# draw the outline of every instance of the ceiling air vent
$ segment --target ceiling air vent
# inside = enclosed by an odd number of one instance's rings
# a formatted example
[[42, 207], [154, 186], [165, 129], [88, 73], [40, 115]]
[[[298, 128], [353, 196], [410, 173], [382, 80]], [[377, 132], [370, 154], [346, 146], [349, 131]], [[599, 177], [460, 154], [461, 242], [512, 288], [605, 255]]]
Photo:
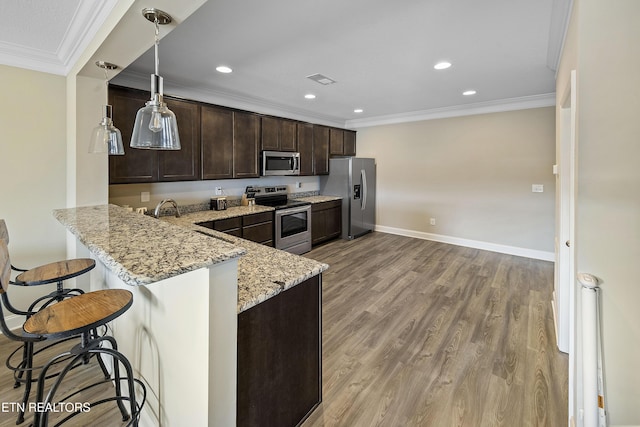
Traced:
[[323, 85], [329, 85], [335, 83], [336, 83], [336, 81], [328, 77], [318, 73], [317, 74], [313, 74], [306, 77], [314, 81]]

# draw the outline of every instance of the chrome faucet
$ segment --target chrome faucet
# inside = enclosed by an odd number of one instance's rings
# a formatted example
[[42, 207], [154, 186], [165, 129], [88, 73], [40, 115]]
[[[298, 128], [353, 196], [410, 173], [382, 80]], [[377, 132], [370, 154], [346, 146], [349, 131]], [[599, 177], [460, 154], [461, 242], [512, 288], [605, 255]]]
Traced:
[[164, 199], [157, 205], [154, 212], [154, 216], [155, 218], [159, 218], [160, 210], [162, 206], [166, 203], [171, 203], [174, 207], [176, 210], [176, 217], [181, 217], [180, 212], [178, 206], [178, 204], [172, 199]]

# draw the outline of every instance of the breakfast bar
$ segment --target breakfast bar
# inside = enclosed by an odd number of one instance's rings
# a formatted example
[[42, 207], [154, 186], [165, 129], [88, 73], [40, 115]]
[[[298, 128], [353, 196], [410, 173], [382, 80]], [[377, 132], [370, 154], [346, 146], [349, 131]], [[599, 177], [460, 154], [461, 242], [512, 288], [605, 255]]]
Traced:
[[[239, 342], [237, 337], [253, 338], [260, 325], [254, 319], [269, 319], [264, 311], [283, 303], [301, 305], [311, 295], [318, 300], [308, 304], [319, 328], [319, 294], [322, 272], [329, 267], [322, 263], [197, 226], [195, 218], [165, 218], [161, 220], [131, 212], [113, 204], [57, 210], [53, 214], [86, 249], [86, 255], [97, 260], [97, 266], [91, 273], [91, 290], [122, 288], [130, 290], [135, 295], [132, 308], [112, 324], [112, 331], [121, 352], [128, 357], [136, 372], [147, 388], [147, 399], [140, 425], [192, 425], [229, 426], [236, 425], [236, 412], [245, 396], [238, 398], [239, 372], [259, 372], [242, 366], [238, 348], [253, 348], [257, 345]], [[312, 330], [309, 336], [319, 335], [319, 330]], [[296, 287], [301, 291], [284, 292]], [[251, 325], [246, 331], [242, 329], [244, 324]], [[270, 319], [275, 323], [282, 320]]]

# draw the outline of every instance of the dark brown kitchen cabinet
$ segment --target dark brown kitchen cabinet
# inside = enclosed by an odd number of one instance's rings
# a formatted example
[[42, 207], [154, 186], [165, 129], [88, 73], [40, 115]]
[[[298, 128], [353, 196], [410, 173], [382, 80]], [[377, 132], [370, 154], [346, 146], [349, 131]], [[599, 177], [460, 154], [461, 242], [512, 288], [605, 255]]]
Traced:
[[330, 128], [330, 146], [329, 155], [343, 155], [344, 149], [344, 130], [335, 128]]
[[321, 125], [313, 125], [313, 175], [325, 175], [329, 174], [329, 128]]
[[326, 202], [312, 204], [312, 245], [316, 245], [341, 236], [342, 208], [342, 200], [335, 200]]
[[233, 145], [234, 128], [233, 119], [233, 111], [229, 109], [203, 105], [201, 108], [201, 135], [202, 179], [229, 179], [233, 178], [233, 158], [234, 154]]
[[260, 118], [258, 115], [251, 113], [234, 111], [233, 116], [233, 178], [250, 178], [259, 177], [258, 161], [259, 149], [260, 125]]
[[267, 300], [238, 314], [237, 337], [237, 399], [236, 422], [237, 427], [256, 426], [271, 427], [296, 426], [318, 406], [322, 399], [322, 388], [321, 375], [322, 371], [321, 296], [321, 275], [317, 275]]
[[261, 150], [297, 152], [296, 126], [296, 122], [291, 120], [283, 119], [277, 117], [263, 116], [261, 119]]
[[148, 150], [130, 148], [130, 142], [137, 111], [150, 99], [150, 92], [112, 86], [109, 89], [109, 101], [113, 108], [114, 125], [121, 131], [125, 148], [125, 156], [109, 156], [109, 183], [113, 184], [170, 181], [190, 181], [200, 179], [200, 129], [199, 104], [192, 102], [168, 97], [164, 98], [168, 106], [176, 115], [182, 150], [170, 151]]
[[272, 211], [242, 216], [242, 238], [256, 242], [264, 245], [273, 247], [274, 229], [274, 215]]
[[197, 225], [256, 242], [264, 245], [273, 247], [274, 213], [271, 211], [259, 213], [206, 222], [197, 223]]
[[344, 156], [356, 156], [356, 131], [345, 130], [343, 137], [343, 152]]
[[356, 156], [356, 133], [353, 131], [335, 128], [330, 128], [330, 156]]
[[309, 123], [297, 123], [297, 137], [298, 151], [300, 154], [300, 175], [309, 176], [314, 174], [313, 147], [313, 132], [314, 126]]

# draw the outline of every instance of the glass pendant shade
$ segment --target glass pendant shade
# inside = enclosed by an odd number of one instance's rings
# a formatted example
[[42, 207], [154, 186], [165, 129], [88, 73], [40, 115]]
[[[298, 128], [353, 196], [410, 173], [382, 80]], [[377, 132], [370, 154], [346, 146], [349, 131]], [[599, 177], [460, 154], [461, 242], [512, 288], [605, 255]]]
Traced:
[[[152, 75], [152, 99], [146, 102], [145, 107], [138, 110], [135, 121], [130, 146], [133, 148], [163, 150], [180, 150], [181, 148], [176, 117], [163, 101], [161, 92], [162, 84], [162, 78], [156, 75]], [[160, 87], [160, 93], [155, 89]]]
[[121, 133], [113, 124], [111, 116], [111, 106], [108, 105], [103, 106], [104, 110], [103, 118], [99, 125], [93, 129], [89, 152], [92, 153], [107, 153], [110, 155], [124, 155], [124, 150]]

